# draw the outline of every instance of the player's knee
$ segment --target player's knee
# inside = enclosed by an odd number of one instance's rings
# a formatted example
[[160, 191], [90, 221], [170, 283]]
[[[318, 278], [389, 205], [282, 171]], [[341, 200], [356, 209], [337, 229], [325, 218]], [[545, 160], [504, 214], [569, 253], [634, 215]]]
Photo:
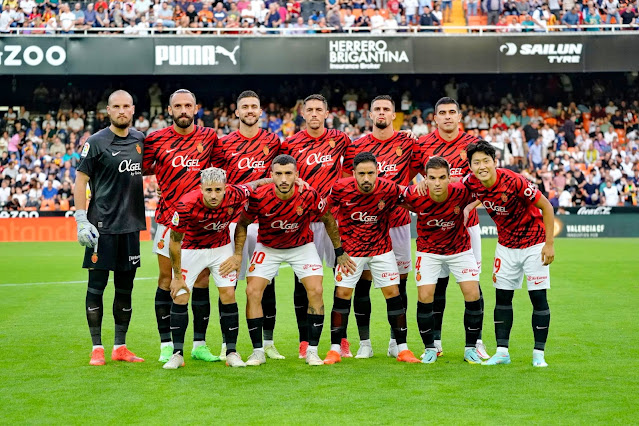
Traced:
[[313, 285], [309, 285], [307, 288], [307, 295], [309, 302], [313, 303], [314, 302], [321, 301], [323, 297], [323, 287], [321, 283], [319, 284]]
[[401, 295], [400, 294], [399, 289], [397, 285], [391, 285], [393, 286], [382, 287], [382, 292], [385, 298], [387, 299]]
[[173, 300], [174, 303], [178, 305], [184, 305], [188, 303], [189, 299], [189, 293], [185, 293], [175, 297]]
[[434, 303], [435, 285], [423, 285], [418, 287], [418, 298], [419, 302], [424, 303]]
[[466, 302], [470, 302], [474, 301], [479, 300], [480, 296], [479, 284], [472, 282], [465, 282], [460, 284], [460, 286]]
[[263, 288], [256, 284], [247, 284], [246, 291], [246, 293], [247, 299], [253, 302], [258, 302], [261, 300], [263, 293]]
[[353, 289], [348, 288], [346, 287], [342, 287], [338, 286], [337, 288], [336, 286], [335, 297], [342, 299], [349, 300], [350, 300], [353, 292]]
[[233, 287], [220, 287], [219, 290], [220, 301], [224, 304], [226, 305], [236, 303], [235, 294], [235, 288]]

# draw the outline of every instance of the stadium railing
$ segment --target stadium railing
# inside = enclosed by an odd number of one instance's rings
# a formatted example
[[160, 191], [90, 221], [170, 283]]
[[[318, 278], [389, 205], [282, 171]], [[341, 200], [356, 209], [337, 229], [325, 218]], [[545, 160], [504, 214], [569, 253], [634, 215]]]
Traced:
[[[487, 25], [457, 26], [435, 26], [361, 27], [337, 28], [333, 27], [301, 29], [297, 28], [269, 28], [263, 27], [241, 28], [200, 28], [180, 27], [170, 28], [164, 27], [159, 32], [156, 27], [142, 28], [133, 27], [117, 28], [112, 27], [104, 28], [74, 28], [71, 33], [62, 31], [62, 29], [48, 30], [46, 34], [31, 34], [32, 32], [46, 30], [42, 28], [10, 28], [10, 32], [1, 35], [34, 35], [38, 36], [57, 35], [91, 35], [101, 33], [110, 33], [114, 35], [139, 36], [151, 36], [161, 34], [168, 34], [186, 36], [203, 35], [194, 33], [205, 33], [209, 35], [249, 35], [272, 36], [286, 35], [305, 36], [315, 36], [325, 34], [353, 34], [364, 33], [374, 35], [400, 35], [415, 34], [430, 35], [447, 34], [442, 30], [465, 30], [470, 33], [485, 34], [506, 34], [513, 35], [522, 34], [526, 35], [555, 34], [559, 32], [568, 33], [594, 33], [596, 29], [598, 35], [609, 33], [630, 32], [635, 33], [639, 28], [637, 24], [601, 24], [597, 25], [578, 25], [574, 26], [560, 25], [549, 25], [542, 29], [528, 29], [524, 31], [501, 26]], [[384, 31], [379, 34], [374, 31]]]

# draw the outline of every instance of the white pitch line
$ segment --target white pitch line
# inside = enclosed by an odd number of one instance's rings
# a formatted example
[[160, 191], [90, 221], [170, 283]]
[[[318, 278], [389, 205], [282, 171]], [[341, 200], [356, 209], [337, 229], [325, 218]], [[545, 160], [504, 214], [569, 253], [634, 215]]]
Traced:
[[[0, 284], [0, 287], [12, 287], [27, 286], [50, 285], [55, 285], [74, 284], [87, 283], [87, 280], [80, 280], [78, 281], [69, 281], [47, 282], [38, 282], [16, 283], [10, 283]], [[135, 280], [157, 280], [157, 277], [136, 277]], [[287, 265], [281, 265], [280, 268], [290, 268], [290, 265], [286, 264]], [[109, 281], [110, 282], [114, 281], [111, 278]]]

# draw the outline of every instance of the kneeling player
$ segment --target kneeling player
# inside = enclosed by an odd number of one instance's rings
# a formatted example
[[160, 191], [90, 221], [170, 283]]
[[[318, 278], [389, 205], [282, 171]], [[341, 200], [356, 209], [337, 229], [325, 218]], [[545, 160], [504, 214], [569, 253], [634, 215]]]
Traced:
[[[339, 231], [344, 241], [344, 247], [352, 256], [356, 266], [355, 273], [351, 274], [341, 266], [336, 269], [336, 289], [331, 317], [331, 348], [325, 359], [325, 364], [333, 364], [341, 361], [340, 344], [346, 327], [351, 304], [350, 299], [365, 267], [369, 266], [376, 288], [380, 288], [386, 300], [388, 320], [398, 345], [398, 361], [414, 363], [420, 362], [408, 348], [406, 342], [407, 330], [406, 311], [403, 305], [398, 285], [400, 276], [389, 233], [389, 218], [394, 207], [398, 206], [401, 196], [401, 190], [398, 185], [390, 181], [377, 177], [377, 159], [368, 151], [356, 155], [353, 161], [354, 177], [338, 180], [329, 197], [329, 204], [339, 207], [338, 214]], [[372, 345], [368, 339], [360, 341], [360, 347]]]
[[250, 188], [256, 187], [261, 181], [252, 182], [245, 185], [226, 185], [226, 171], [216, 168], [209, 168], [201, 171], [201, 188], [185, 194], [180, 198], [171, 222], [170, 258], [173, 271], [171, 286], [172, 303], [170, 325], [174, 347], [174, 353], [168, 362], [164, 364], [164, 369], [176, 369], [184, 365], [183, 350], [185, 332], [188, 325], [188, 302], [190, 293], [200, 273], [208, 268], [219, 291], [221, 303], [220, 314], [222, 326], [227, 342], [226, 364], [233, 367], [241, 367], [245, 366], [236, 348], [239, 325], [238, 307], [235, 298], [235, 287], [237, 279], [237, 272], [233, 270], [223, 273], [220, 269], [221, 264], [233, 255], [228, 226], [237, 216], [246, 203], [251, 192]]
[[[310, 365], [323, 365], [317, 349], [323, 327], [324, 317], [323, 290], [323, 266], [314, 244], [310, 223], [315, 217], [320, 216], [336, 249], [341, 248], [338, 230], [332, 215], [326, 209], [326, 204], [312, 188], [301, 193], [294, 184], [298, 176], [295, 158], [288, 155], [280, 155], [271, 162], [273, 184], [262, 187], [251, 196], [247, 209], [238, 222], [235, 235], [235, 262], [238, 269], [244, 243], [246, 239], [246, 228], [256, 217], [259, 223], [257, 245], [250, 261], [250, 266], [247, 273], [247, 320], [250, 336], [254, 349], [245, 364], [254, 366], [266, 363], [262, 338], [263, 314], [261, 302], [264, 290], [283, 262], [289, 263], [307, 291], [309, 303], [308, 310], [308, 326], [309, 344], [306, 355], [306, 362]], [[337, 259], [339, 264], [348, 270], [352, 268], [352, 260], [343, 252]]]
[[554, 212], [551, 204], [532, 183], [519, 174], [506, 169], [496, 168], [494, 147], [485, 141], [468, 145], [468, 158], [473, 174], [465, 177], [463, 181], [466, 186], [483, 205], [496, 224], [498, 233], [498, 242], [495, 254], [493, 280], [496, 291], [496, 304], [494, 314], [495, 331], [497, 342], [497, 353], [483, 364], [490, 365], [511, 363], [508, 349], [509, 337], [513, 321], [512, 299], [515, 289], [521, 288], [524, 276], [526, 276], [528, 292], [533, 306], [532, 323], [535, 344], [533, 351], [533, 367], [546, 367], [544, 352], [550, 320], [550, 312], [547, 300], [546, 290], [550, 288], [549, 265], [554, 261]]
[[437, 351], [434, 341], [434, 315], [433, 308], [435, 289], [440, 272], [444, 266], [452, 272], [461, 288], [465, 301], [464, 325], [466, 337], [464, 360], [472, 364], [480, 364], [481, 360], [475, 347], [483, 322], [483, 311], [481, 306], [478, 277], [479, 272], [471, 247], [470, 237], [464, 223], [464, 209], [472, 200], [472, 195], [461, 182], [450, 183], [450, 171], [448, 163], [441, 157], [431, 157], [425, 167], [427, 190], [426, 196], [420, 196], [414, 186], [407, 188], [404, 193], [404, 200], [411, 210], [418, 213], [417, 231], [416, 282], [418, 289], [417, 323], [425, 348], [422, 362], [428, 364], [437, 361]]

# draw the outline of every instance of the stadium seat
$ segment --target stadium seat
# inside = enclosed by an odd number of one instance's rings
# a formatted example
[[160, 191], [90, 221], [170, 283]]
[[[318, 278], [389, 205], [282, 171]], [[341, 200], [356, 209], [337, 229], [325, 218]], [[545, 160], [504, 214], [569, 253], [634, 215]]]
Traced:
[[468, 19], [468, 25], [471, 26], [478, 26], [482, 25], [481, 22], [481, 17], [479, 16], [469, 16]]
[[357, 18], [361, 17], [363, 12], [362, 13], [362, 9], [353, 9], [353, 15]]
[[387, 9], [381, 9], [380, 11], [380, 15], [385, 19], [389, 19], [389, 10]]
[[482, 130], [481, 129], [480, 134], [481, 138], [484, 139], [488, 134], [488, 130], [484, 130], [486, 129]]
[[626, 133], [624, 129], [615, 129], [615, 133], [616, 132], [618, 136], [619, 142], [620, 143], [624, 144], [626, 141], [625, 139]]
[[55, 206], [54, 200], [52, 199], [44, 199], [42, 202], [40, 209], [40, 210], [45, 211], [50, 211], [54, 210]]
[[554, 126], [557, 125], [557, 119], [553, 117], [546, 117], [544, 121], [550, 126]]
[[60, 210], [63, 211], [67, 211], [71, 208], [70, 207], [68, 199], [62, 199], [60, 202]]

